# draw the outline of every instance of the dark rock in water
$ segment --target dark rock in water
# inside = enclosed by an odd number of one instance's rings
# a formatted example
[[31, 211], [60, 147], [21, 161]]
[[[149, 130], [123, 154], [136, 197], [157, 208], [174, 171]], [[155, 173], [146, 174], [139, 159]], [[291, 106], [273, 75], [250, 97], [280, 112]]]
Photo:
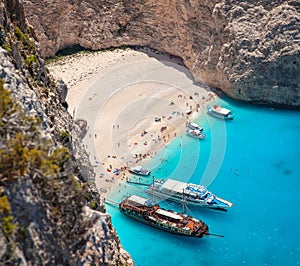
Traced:
[[286, 161], [282, 160], [278, 162], [273, 165], [277, 168], [281, 168], [285, 163], [285, 162]]
[[289, 169], [285, 169], [287, 170], [284, 170], [284, 174], [287, 175], [291, 175], [292, 173], [293, 172]]

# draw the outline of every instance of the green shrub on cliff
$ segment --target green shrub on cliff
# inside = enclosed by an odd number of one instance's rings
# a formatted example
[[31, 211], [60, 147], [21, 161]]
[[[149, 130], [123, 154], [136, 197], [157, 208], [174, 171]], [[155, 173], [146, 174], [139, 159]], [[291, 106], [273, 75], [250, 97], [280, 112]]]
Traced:
[[16, 227], [17, 229], [17, 223], [16, 225], [13, 221], [13, 217], [11, 214], [11, 207], [7, 196], [6, 195], [2, 195], [0, 198], [0, 221], [1, 229], [3, 233], [3, 235], [7, 238], [11, 237], [15, 231]]
[[11, 178], [25, 175], [31, 172], [35, 172], [40, 171], [47, 176], [51, 176], [55, 175], [60, 172], [63, 167], [64, 163], [69, 159], [69, 154], [67, 148], [61, 148], [55, 149], [51, 155], [49, 155], [49, 147], [46, 147], [39, 145], [38, 146], [32, 145], [25, 135], [21, 133], [17, 133], [12, 139], [8, 140], [5, 148], [0, 150], [0, 172], [4, 178]]
[[0, 79], [0, 127], [3, 127], [5, 124], [7, 120], [6, 118], [19, 111], [19, 109], [15, 103], [13, 101], [10, 96], [11, 93], [4, 88], [4, 83], [3, 79]]
[[[50, 154], [51, 143], [44, 142], [40, 143], [36, 140], [39, 134], [37, 129], [40, 125], [40, 122], [33, 117], [27, 116], [23, 113], [18, 105], [14, 102], [10, 96], [10, 92], [5, 89], [3, 80], [0, 78], [0, 136], [4, 139], [9, 138], [0, 145], [0, 176], [7, 178], [11, 178], [25, 175], [30, 172], [35, 171], [40, 171], [45, 175], [56, 175], [57, 173], [62, 171], [64, 163], [69, 160], [69, 152], [65, 147], [54, 149]], [[18, 120], [18, 127], [14, 126]]]
[[[4, 88], [4, 81], [0, 78], [0, 185], [1, 191], [10, 191], [13, 186], [19, 187], [21, 181], [30, 185], [35, 197], [39, 199], [33, 204], [42, 205], [36, 209], [42, 209], [46, 206], [49, 220], [47, 225], [52, 224], [58, 234], [62, 235], [72, 229], [74, 222], [81, 213], [81, 209], [85, 202], [84, 195], [86, 191], [74, 177], [71, 166], [69, 150], [64, 147], [57, 147], [51, 139], [43, 139], [40, 130], [41, 122], [35, 118], [25, 114], [17, 103], [13, 100], [9, 91]], [[11, 209], [9, 201], [13, 199], [0, 192], [0, 229], [7, 240], [10, 251], [6, 251], [12, 254], [16, 243], [24, 241], [21, 238], [28, 233], [26, 229], [28, 224], [33, 221], [26, 221], [26, 214], [22, 214], [22, 218], [18, 217], [19, 212]], [[63, 131], [62, 137], [67, 138], [69, 137], [68, 133]], [[12, 194], [10, 197], [21, 197], [17, 200], [22, 201], [21, 196]], [[62, 225], [58, 227], [54, 226], [58, 223]], [[21, 229], [16, 230], [18, 224]], [[20, 191], [21, 195], [25, 191]], [[34, 221], [36, 223], [41, 221]]]
[[12, 48], [10, 44], [8, 43], [3, 44], [2, 46], [8, 53], [12, 53]]
[[17, 227], [17, 225], [13, 223], [13, 216], [9, 215], [3, 218], [1, 222], [2, 225], [1, 229], [2, 228], [4, 235], [4, 236], [8, 238], [12, 236], [14, 232]]
[[19, 27], [16, 26], [14, 30], [15, 34], [15, 35], [19, 41], [21, 41], [25, 49], [26, 48], [29, 52], [34, 53], [35, 53], [35, 46], [34, 42], [30, 40], [27, 34], [22, 32]]
[[38, 61], [35, 55], [31, 55], [27, 56], [27, 57], [25, 61], [25, 64], [28, 66], [30, 66], [34, 63], [38, 62]]
[[5, 213], [9, 214], [11, 211], [11, 207], [8, 199], [6, 195], [4, 195], [0, 197], [0, 214]]
[[60, 140], [64, 143], [68, 143], [70, 140], [70, 135], [67, 131], [64, 131], [60, 132]]

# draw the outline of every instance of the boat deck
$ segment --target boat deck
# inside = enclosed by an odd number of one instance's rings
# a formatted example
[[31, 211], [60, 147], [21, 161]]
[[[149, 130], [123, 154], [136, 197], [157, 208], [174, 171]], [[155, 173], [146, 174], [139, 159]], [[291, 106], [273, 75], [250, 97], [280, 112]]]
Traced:
[[121, 210], [126, 211], [128, 215], [138, 216], [140, 221], [147, 223], [152, 223], [151, 225], [156, 227], [170, 232], [176, 230], [172, 233], [178, 233], [180, 234], [201, 237], [206, 234], [208, 234], [208, 226], [203, 222], [181, 213], [177, 213], [173, 211], [169, 210], [162, 209], [158, 204], [150, 204], [144, 199], [140, 197], [133, 195], [130, 199], [130, 197], [121, 202], [119, 206]]

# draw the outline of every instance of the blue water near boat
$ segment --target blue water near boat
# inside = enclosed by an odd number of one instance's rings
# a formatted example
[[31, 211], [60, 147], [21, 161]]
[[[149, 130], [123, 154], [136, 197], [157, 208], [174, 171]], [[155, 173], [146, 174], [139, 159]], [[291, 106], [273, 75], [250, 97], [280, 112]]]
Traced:
[[[168, 177], [193, 183], [205, 183], [211, 191], [217, 195], [234, 203], [233, 207], [227, 212], [198, 208], [188, 208], [187, 213], [205, 221], [209, 226], [210, 232], [224, 235], [224, 238], [210, 236], [200, 239], [182, 237], [163, 232], [132, 220], [124, 216], [115, 208], [107, 205], [107, 210], [111, 214], [113, 223], [124, 247], [132, 256], [137, 266], [168, 265], [288, 265], [300, 265], [300, 232], [299, 228], [300, 220], [299, 208], [300, 204], [300, 111], [273, 109], [269, 107], [244, 104], [227, 99], [221, 99], [217, 102], [235, 112], [235, 119], [231, 121], [223, 121], [207, 115], [201, 116], [196, 122], [204, 127], [204, 133], [208, 135], [205, 140], [192, 139], [186, 136], [179, 137], [162, 150], [153, 161], [149, 163], [149, 167], [156, 167], [151, 171], [155, 177]], [[126, 193], [137, 193], [142, 196], [148, 196], [143, 191], [143, 187], [128, 186]], [[165, 208], [170, 208], [180, 211], [182, 206], [165, 201], [159, 203]], [[150, 179], [142, 179], [148, 183]]]

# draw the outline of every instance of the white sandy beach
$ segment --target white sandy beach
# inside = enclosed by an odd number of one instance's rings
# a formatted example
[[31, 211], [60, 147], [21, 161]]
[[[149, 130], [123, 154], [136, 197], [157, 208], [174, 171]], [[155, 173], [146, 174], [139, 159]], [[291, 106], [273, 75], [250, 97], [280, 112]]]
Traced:
[[[96, 184], [101, 191], [110, 191], [112, 187], [126, 178], [129, 174], [125, 167], [137, 165], [142, 165], [165, 145], [175, 137], [185, 132], [186, 122], [195, 118], [203, 112], [203, 108], [214, 96], [207, 86], [194, 83], [190, 73], [182, 64], [180, 60], [168, 55], [145, 48], [138, 51], [130, 49], [90, 53], [85, 52], [63, 58], [47, 66], [55, 78], [61, 79], [67, 84], [69, 89], [67, 99], [70, 114], [77, 118], [86, 120], [88, 124], [88, 131], [83, 141], [87, 148], [90, 155], [90, 159], [95, 168], [96, 176]], [[186, 115], [188, 110], [192, 111], [190, 115]], [[159, 122], [155, 122], [155, 118], [160, 118]]]

